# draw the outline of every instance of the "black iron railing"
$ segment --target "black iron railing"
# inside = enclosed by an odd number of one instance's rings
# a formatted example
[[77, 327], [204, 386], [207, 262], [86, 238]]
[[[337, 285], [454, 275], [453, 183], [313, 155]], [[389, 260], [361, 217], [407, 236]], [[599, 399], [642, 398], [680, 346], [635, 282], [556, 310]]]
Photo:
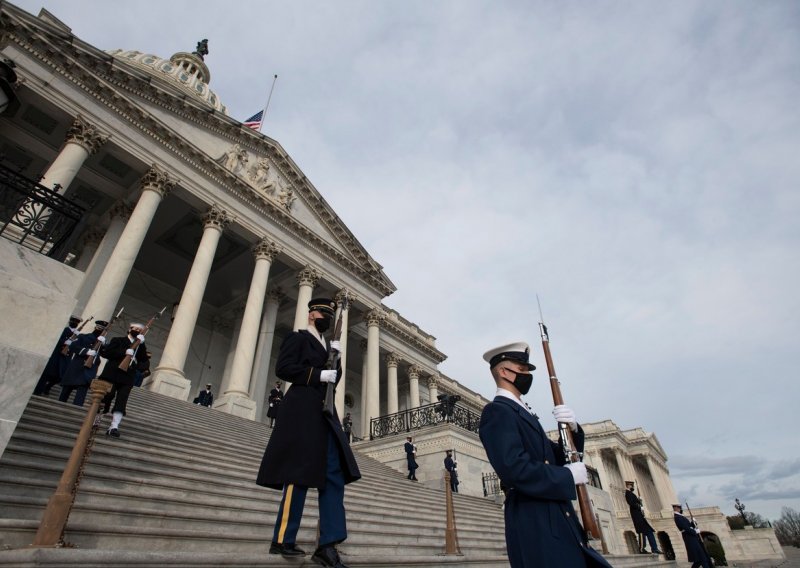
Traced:
[[477, 434], [480, 419], [480, 415], [466, 408], [457, 405], [453, 406], [451, 412], [440, 403], [430, 404], [388, 415], [378, 417], [370, 420], [370, 439], [375, 439], [390, 436], [444, 423], [449, 423]]
[[482, 476], [483, 493], [485, 497], [503, 494], [502, 493], [502, 488], [500, 480], [498, 476], [495, 472], [485, 473]]
[[61, 195], [54, 189], [49, 189], [0, 164], [0, 236], [43, 254], [62, 260], [66, 257], [69, 248], [77, 234], [77, 230], [85, 221], [85, 207]]

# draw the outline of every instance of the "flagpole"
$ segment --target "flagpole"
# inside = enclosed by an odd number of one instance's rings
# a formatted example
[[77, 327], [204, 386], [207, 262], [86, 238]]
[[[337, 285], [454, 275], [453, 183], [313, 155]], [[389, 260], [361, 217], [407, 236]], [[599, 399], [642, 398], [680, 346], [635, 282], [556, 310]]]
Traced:
[[262, 116], [258, 131], [260, 133], [263, 127], [266, 117], [267, 112], [271, 99], [274, 88], [278, 76], [276, 73], [274, 76], [272, 85], [269, 94], [268, 99], [262, 113]]

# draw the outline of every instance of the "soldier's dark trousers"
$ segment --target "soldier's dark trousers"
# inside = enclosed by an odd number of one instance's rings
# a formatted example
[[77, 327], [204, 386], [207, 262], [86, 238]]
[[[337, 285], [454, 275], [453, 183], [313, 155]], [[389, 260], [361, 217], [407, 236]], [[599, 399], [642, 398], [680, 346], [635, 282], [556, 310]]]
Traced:
[[[319, 547], [344, 541], [347, 536], [345, 511], [343, 502], [344, 492], [344, 478], [340, 462], [338, 447], [332, 430], [328, 435], [326, 483], [318, 494], [320, 527]], [[279, 508], [272, 541], [281, 544], [291, 544], [295, 543], [304, 507], [305, 499], [308, 487], [289, 484], [284, 486], [283, 496]]]

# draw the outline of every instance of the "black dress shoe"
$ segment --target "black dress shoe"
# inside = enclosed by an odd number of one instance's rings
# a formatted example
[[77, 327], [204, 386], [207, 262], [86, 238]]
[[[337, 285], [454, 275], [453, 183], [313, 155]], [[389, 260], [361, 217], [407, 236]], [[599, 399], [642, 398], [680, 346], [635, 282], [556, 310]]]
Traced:
[[106, 435], [109, 436], [116, 438], [120, 438], [120, 434], [118, 429], [116, 428], [111, 428], [107, 431]]
[[299, 548], [293, 543], [280, 544], [272, 541], [269, 551], [270, 554], [280, 554], [285, 557], [294, 557], [305, 556], [306, 552]]
[[348, 568], [348, 565], [343, 564], [335, 547], [333, 546], [324, 546], [316, 549], [311, 559], [314, 562], [322, 566], [332, 568]]

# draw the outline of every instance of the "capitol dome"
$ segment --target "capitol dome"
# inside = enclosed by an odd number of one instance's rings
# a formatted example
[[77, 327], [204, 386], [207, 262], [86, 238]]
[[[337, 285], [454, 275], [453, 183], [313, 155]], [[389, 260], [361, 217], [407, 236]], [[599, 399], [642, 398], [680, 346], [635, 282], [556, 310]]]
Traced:
[[168, 60], [155, 55], [133, 50], [116, 49], [105, 52], [110, 55], [150, 74], [167, 80], [173, 83], [183, 91], [208, 105], [217, 111], [227, 115], [227, 109], [216, 94], [209, 88], [210, 72], [199, 53], [177, 52]]

